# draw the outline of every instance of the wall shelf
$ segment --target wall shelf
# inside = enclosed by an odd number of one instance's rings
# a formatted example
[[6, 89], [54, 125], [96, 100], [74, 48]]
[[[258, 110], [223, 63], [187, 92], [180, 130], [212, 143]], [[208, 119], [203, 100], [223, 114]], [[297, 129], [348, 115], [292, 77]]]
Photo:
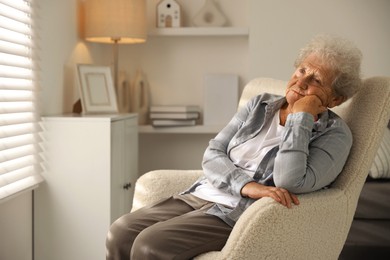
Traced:
[[181, 27], [179, 28], [155, 28], [149, 31], [149, 36], [249, 36], [249, 27]]
[[139, 126], [138, 131], [141, 134], [215, 134], [219, 132], [224, 126], [216, 125], [211, 125], [207, 126], [203, 125], [190, 126], [180, 127], [154, 127], [150, 125], [141, 125], [143, 126]]

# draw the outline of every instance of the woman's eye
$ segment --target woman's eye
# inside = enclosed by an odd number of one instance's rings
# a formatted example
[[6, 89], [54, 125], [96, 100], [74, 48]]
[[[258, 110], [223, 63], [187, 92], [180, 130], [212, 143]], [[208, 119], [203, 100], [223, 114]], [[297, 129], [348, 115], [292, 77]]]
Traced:
[[298, 71], [299, 76], [300, 75], [304, 75], [305, 73], [305, 69], [303, 68], [299, 68]]
[[321, 85], [321, 81], [318, 79], [314, 79], [315, 83], [319, 85]]

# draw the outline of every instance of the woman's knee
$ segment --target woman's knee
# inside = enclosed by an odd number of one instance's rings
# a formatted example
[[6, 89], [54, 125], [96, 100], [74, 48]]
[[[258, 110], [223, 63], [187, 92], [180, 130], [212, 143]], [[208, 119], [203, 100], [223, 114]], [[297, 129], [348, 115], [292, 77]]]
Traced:
[[107, 235], [106, 242], [107, 255], [120, 255], [127, 254], [128, 257], [132, 244], [132, 242], [136, 236], [136, 235], [131, 227], [128, 222], [125, 215], [118, 219], [111, 225]]
[[119, 241], [125, 238], [124, 229], [124, 225], [119, 219], [112, 223], [112, 224], [109, 229], [106, 240], [106, 242], [108, 245], [115, 244]]
[[165, 259], [161, 257], [164, 253], [163, 254], [163, 249], [167, 247], [164, 244], [164, 236], [156, 233], [153, 227], [145, 229], [140, 233], [138, 235], [135, 239], [132, 246], [131, 251], [131, 259], [146, 259], [150, 260], [155, 259]]

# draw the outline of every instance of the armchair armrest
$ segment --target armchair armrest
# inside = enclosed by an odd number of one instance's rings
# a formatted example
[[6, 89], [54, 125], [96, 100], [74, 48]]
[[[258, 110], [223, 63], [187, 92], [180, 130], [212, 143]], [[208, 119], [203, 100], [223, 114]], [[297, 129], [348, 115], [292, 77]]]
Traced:
[[136, 183], [132, 209], [131, 211], [134, 211], [142, 207], [153, 203], [163, 198], [168, 197], [176, 193], [178, 193], [186, 189], [202, 175], [202, 170], [154, 170], [146, 173], [139, 178]]
[[239, 219], [233, 229], [226, 244], [222, 250], [218, 252], [210, 252], [197, 256], [195, 260], [238, 259], [337, 259], [345, 240], [347, 211], [345, 194], [340, 189], [329, 189], [299, 196], [300, 205], [295, 206], [291, 209], [284, 207], [270, 198], [263, 198], [257, 201], [248, 208]]

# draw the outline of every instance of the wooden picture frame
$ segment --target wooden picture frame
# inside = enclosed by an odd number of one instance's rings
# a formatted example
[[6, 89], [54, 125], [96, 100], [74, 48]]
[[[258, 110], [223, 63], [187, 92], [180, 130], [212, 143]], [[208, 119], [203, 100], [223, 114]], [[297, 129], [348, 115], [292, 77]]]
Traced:
[[85, 64], [77, 64], [80, 91], [81, 101], [83, 113], [89, 114], [94, 113], [118, 113], [118, 109], [117, 100], [112, 78], [111, 71], [110, 67], [106, 66], [100, 66]]

